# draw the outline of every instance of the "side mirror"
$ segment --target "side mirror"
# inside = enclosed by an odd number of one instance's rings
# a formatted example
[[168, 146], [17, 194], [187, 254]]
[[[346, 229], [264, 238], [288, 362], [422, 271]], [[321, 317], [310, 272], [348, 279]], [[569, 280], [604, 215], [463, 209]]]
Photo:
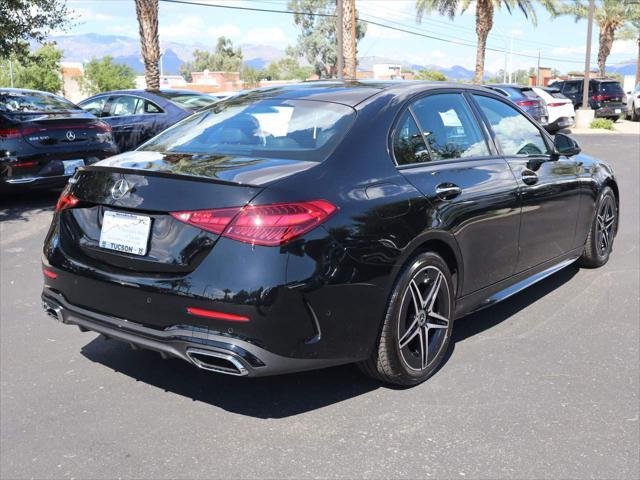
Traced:
[[554, 138], [554, 147], [556, 155], [561, 155], [569, 157], [579, 154], [582, 150], [576, 140], [569, 136], [561, 133], [557, 133]]

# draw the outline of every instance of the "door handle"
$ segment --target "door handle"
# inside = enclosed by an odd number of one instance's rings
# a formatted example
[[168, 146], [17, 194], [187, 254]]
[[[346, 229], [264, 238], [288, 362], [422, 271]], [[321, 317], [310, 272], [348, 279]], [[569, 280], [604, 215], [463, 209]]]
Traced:
[[522, 179], [525, 184], [529, 185], [533, 185], [537, 183], [539, 178], [537, 174], [529, 169], [526, 169], [522, 171]]
[[462, 193], [462, 189], [458, 186], [454, 184], [450, 183], [443, 183], [436, 186], [435, 191], [438, 197], [444, 200], [450, 200], [458, 196]]

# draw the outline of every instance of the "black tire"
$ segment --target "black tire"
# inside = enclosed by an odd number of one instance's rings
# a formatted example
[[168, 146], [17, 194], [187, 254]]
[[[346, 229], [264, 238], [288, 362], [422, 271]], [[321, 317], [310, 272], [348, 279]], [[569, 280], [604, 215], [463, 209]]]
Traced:
[[[407, 264], [397, 278], [390, 297], [379, 339], [370, 358], [358, 364], [360, 370], [370, 377], [383, 382], [406, 386], [416, 385], [426, 380], [438, 369], [444, 358], [450, 341], [453, 325], [454, 299], [455, 293], [450, 271], [442, 258], [435, 253], [427, 252], [413, 257]], [[429, 294], [436, 289], [434, 296]], [[424, 353], [426, 349], [426, 364]]]
[[631, 119], [632, 121], [636, 121], [640, 120], [640, 111], [635, 108], [635, 106], [633, 106], [632, 109]]
[[609, 117], [610, 120], [615, 123], [615, 122], [619, 120], [620, 116], [612, 116], [614, 117]]
[[[579, 259], [580, 266], [588, 268], [597, 268], [606, 264], [610, 256], [618, 226], [618, 209], [613, 191], [610, 187], [604, 187], [601, 192], [597, 202], [593, 221], [586, 240], [584, 252]], [[605, 236], [604, 231], [607, 232]]]

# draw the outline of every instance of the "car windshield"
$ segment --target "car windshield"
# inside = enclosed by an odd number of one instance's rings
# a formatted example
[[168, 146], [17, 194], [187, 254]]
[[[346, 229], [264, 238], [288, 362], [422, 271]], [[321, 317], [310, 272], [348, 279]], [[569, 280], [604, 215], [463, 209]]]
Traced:
[[156, 94], [174, 103], [183, 108], [191, 110], [195, 110], [206, 107], [219, 100], [210, 96], [197, 93], [173, 92], [160, 92]]
[[20, 91], [0, 91], [0, 111], [12, 113], [44, 113], [62, 111], [71, 111], [82, 110], [78, 106], [60, 97], [42, 92]]
[[355, 117], [355, 110], [343, 105], [305, 100], [255, 100], [244, 97], [222, 101], [180, 122], [143, 145], [140, 150], [196, 154], [238, 155], [318, 161], [324, 160], [350, 127]]
[[623, 94], [623, 90], [618, 82], [603, 82], [599, 83], [599, 92], [618, 95], [619, 94]]

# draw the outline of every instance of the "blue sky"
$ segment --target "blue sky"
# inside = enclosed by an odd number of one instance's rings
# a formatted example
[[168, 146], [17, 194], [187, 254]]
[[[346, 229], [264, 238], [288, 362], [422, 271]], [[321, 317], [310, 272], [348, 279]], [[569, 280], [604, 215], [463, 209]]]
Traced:
[[[365, 38], [359, 45], [359, 56], [388, 56], [418, 64], [437, 64], [444, 67], [460, 65], [473, 70], [475, 59], [475, 47], [461, 45], [455, 42], [475, 43], [475, 29], [474, 6], [453, 21], [435, 14], [425, 18], [420, 26], [415, 23], [415, 0], [357, 0], [357, 7], [362, 17], [402, 28], [416, 29], [426, 34], [446, 38], [449, 42], [429, 39], [370, 25]], [[283, 48], [294, 43], [298, 33], [292, 16], [288, 15], [166, 3], [160, 2], [160, 40], [192, 44], [198, 43], [214, 45], [218, 36], [225, 35], [237, 43], [263, 44]], [[513, 69], [535, 66], [538, 60], [518, 54], [537, 56], [540, 49], [543, 65], [566, 71], [579, 69], [584, 59], [584, 48], [586, 37], [586, 21], [575, 22], [571, 17], [552, 19], [544, 9], [537, 8], [538, 26], [534, 27], [518, 9], [511, 15], [504, 8], [496, 13], [493, 30], [487, 46], [502, 49], [508, 48], [513, 33]], [[68, 33], [93, 33], [114, 34], [138, 37], [134, 0], [70, 0], [69, 5], [79, 21]], [[287, 0], [197, 0], [202, 3], [286, 10]], [[631, 61], [636, 57], [635, 41], [616, 41], [607, 65]], [[487, 52], [485, 69], [493, 72], [505, 66], [505, 53]], [[598, 33], [596, 26], [593, 37], [593, 63], [596, 58]]]

